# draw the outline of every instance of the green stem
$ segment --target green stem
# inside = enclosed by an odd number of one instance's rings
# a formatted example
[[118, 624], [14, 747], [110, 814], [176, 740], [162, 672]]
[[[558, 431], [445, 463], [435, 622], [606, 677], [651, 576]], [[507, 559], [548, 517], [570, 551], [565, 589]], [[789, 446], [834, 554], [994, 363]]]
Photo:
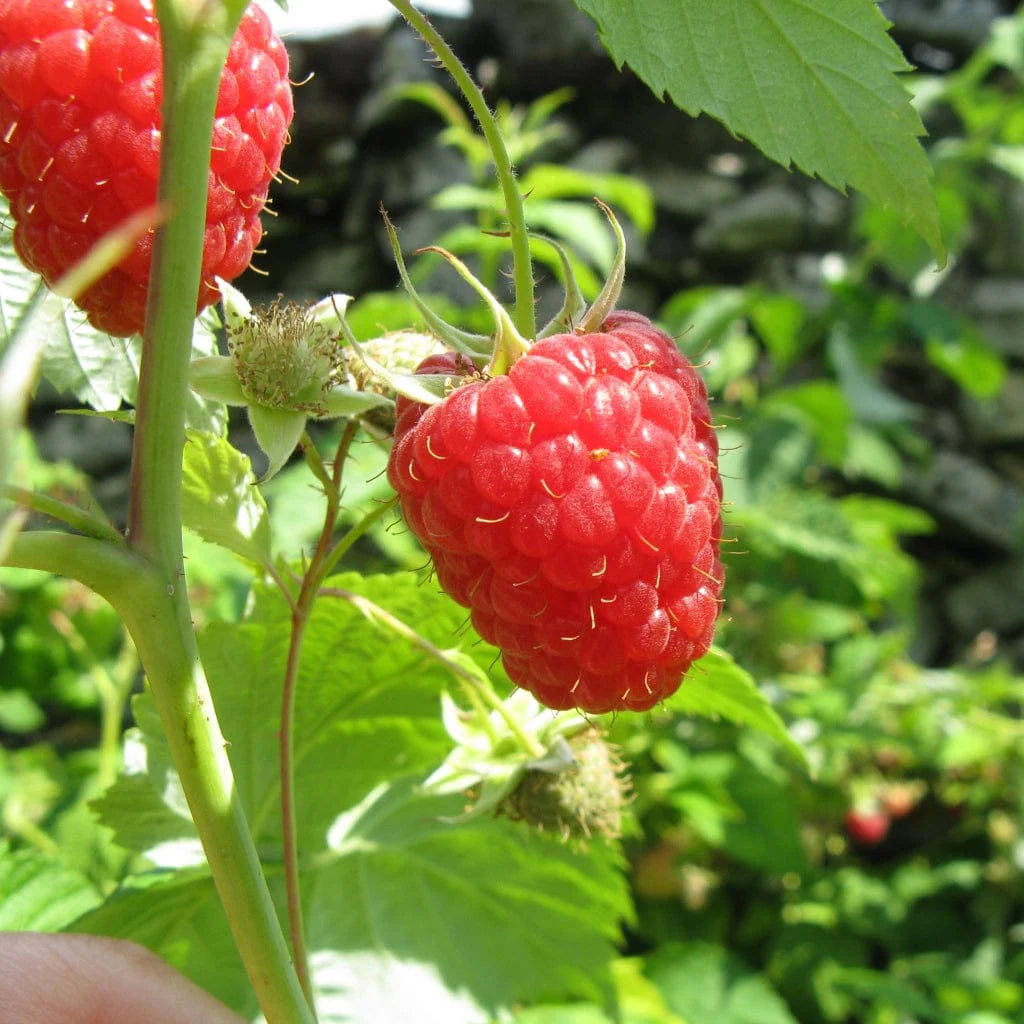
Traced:
[[235, 940], [267, 1021], [271, 1024], [313, 1024], [314, 1020], [291, 967], [288, 950], [234, 786], [224, 740], [215, 717], [208, 685], [194, 651], [191, 632], [182, 633], [178, 619], [177, 588], [147, 559], [130, 550], [90, 538], [65, 533], [37, 531], [17, 535], [6, 558], [8, 564], [77, 578], [109, 601], [121, 615], [138, 649], [180, 778]]
[[450, 74], [476, 116], [491, 153], [506, 206], [513, 257], [513, 277], [515, 293], [515, 312], [514, 321], [519, 332], [526, 340], [536, 337], [533, 269], [523, 201], [507, 149], [495, 119], [479, 87], [440, 34], [434, 28], [426, 17], [407, 0], [390, 0], [391, 4], [424, 39]]
[[294, 732], [295, 702], [304, 638], [320, 582], [324, 577], [340, 506], [342, 477], [347, 456], [358, 429], [357, 421], [348, 421], [342, 435], [329, 471], [307, 432], [303, 434], [303, 449], [306, 460], [314, 474], [323, 486], [327, 504], [324, 521], [317, 544], [303, 578], [299, 593], [292, 606], [290, 641], [282, 689], [279, 731], [279, 760], [283, 859], [290, 935], [297, 976], [310, 1006], [314, 1007], [312, 986], [309, 971], [301, 895], [294, 762]]
[[214, 112], [224, 61], [247, 2], [228, 0], [217, 3], [194, 0], [157, 0], [163, 60], [163, 114], [159, 200], [170, 216], [156, 231], [141, 365], [132, 466], [128, 542], [145, 566], [133, 582], [131, 600], [114, 600], [135, 640], [210, 867], [243, 961], [269, 1024], [309, 1024], [314, 1019], [297, 980], [236, 790], [209, 689], [198, 658], [184, 578], [181, 530], [182, 453], [189, 368], [205, 226], [207, 183]]
[[303, 642], [312, 604], [304, 589], [292, 614], [292, 626], [282, 694], [282, 706], [279, 733], [279, 750], [283, 857], [287, 900], [289, 928], [295, 967], [299, 982], [310, 1006], [314, 1008], [313, 992], [309, 970], [301, 896], [294, 775], [294, 720], [295, 698]]

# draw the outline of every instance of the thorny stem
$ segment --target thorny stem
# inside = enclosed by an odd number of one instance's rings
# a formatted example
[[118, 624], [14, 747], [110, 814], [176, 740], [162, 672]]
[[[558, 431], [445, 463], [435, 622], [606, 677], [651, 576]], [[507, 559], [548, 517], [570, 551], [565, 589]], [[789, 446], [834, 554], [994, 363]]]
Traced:
[[443, 38], [424, 15], [407, 0], [390, 0], [391, 4], [423, 38], [449, 73], [470, 106], [479, 123], [493, 159], [498, 180], [504, 197], [513, 257], [513, 278], [515, 294], [515, 324], [523, 338], [532, 339], [536, 337], [533, 269], [523, 201], [507, 149], [496, 121], [479, 87]]

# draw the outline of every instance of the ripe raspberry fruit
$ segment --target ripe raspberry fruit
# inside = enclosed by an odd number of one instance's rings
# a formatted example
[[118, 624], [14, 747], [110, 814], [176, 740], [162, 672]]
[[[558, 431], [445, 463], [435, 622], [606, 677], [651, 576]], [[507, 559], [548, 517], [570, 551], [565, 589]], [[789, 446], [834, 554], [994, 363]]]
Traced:
[[719, 556], [721, 488], [705, 388], [697, 372], [666, 335], [637, 313], [615, 312], [596, 333], [555, 335], [538, 342], [501, 377], [461, 380], [455, 355], [432, 356], [421, 365], [420, 373], [445, 373], [457, 385], [441, 403], [430, 407], [401, 398], [388, 476], [399, 495], [407, 523], [432, 557], [441, 588], [471, 612], [479, 635], [499, 647], [510, 678], [549, 707], [601, 713], [617, 709], [646, 710], [677, 689], [686, 670], [710, 646], [724, 580]]
[[863, 847], [869, 847], [876, 846], [882, 842], [888, 833], [891, 823], [890, 815], [883, 809], [879, 807], [859, 808], [855, 807], [847, 810], [844, 819], [844, 823], [847, 834], [854, 843]]
[[[0, 188], [10, 201], [15, 246], [22, 262], [52, 284], [104, 234], [155, 201], [160, 152], [162, 79], [159, 31], [151, 0], [0, 0]], [[260, 219], [270, 181], [277, 173], [293, 112], [287, 54], [264, 12], [254, 5], [248, 8], [232, 43], [217, 101], [208, 184], [207, 218], [198, 309], [217, 300], [215, 275], [229, 281], [245, 270], [262, 235]], [[96, 328], [123, 337], [142, 330], [150, 265], [152, 233], [137, 242], [132, 252], [77, 300]]]

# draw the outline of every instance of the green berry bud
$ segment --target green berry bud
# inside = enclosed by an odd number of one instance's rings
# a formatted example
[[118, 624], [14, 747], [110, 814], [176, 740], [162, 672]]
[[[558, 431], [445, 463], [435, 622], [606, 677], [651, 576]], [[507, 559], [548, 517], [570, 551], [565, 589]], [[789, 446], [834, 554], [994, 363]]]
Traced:
[[553, 771], [534, 769], [527, 771], [517, 787], [500, 805], [499, 812], [515, 820], [523, 820], [543, 831], [552, 830], [566, 839], [587, 839], [598, 836], [613, 840], [621, 835], [623, 809], [628, 799], [629, 781], [615, 748], [606, 741], [601, 730], [592, 727], [568, 740], [574, 759], [566, 766]]

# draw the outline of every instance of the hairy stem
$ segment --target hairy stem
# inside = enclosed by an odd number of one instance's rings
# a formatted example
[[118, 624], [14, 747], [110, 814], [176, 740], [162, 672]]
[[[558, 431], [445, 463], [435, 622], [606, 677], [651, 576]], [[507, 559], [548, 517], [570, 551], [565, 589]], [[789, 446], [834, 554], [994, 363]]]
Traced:
[[476, 116], [492, 156], [505, 203], [513, 256], [513, 278], [515, 293], [515, 325], [520, 334], [528, 340], [536, 337], [533, 269], [523, 201], [509, 155], [495, 119], [479, 87], [443, 38], [424, 15], [407, 0], [390, 0], [391, 4], [424, 39], [452, 77]]

